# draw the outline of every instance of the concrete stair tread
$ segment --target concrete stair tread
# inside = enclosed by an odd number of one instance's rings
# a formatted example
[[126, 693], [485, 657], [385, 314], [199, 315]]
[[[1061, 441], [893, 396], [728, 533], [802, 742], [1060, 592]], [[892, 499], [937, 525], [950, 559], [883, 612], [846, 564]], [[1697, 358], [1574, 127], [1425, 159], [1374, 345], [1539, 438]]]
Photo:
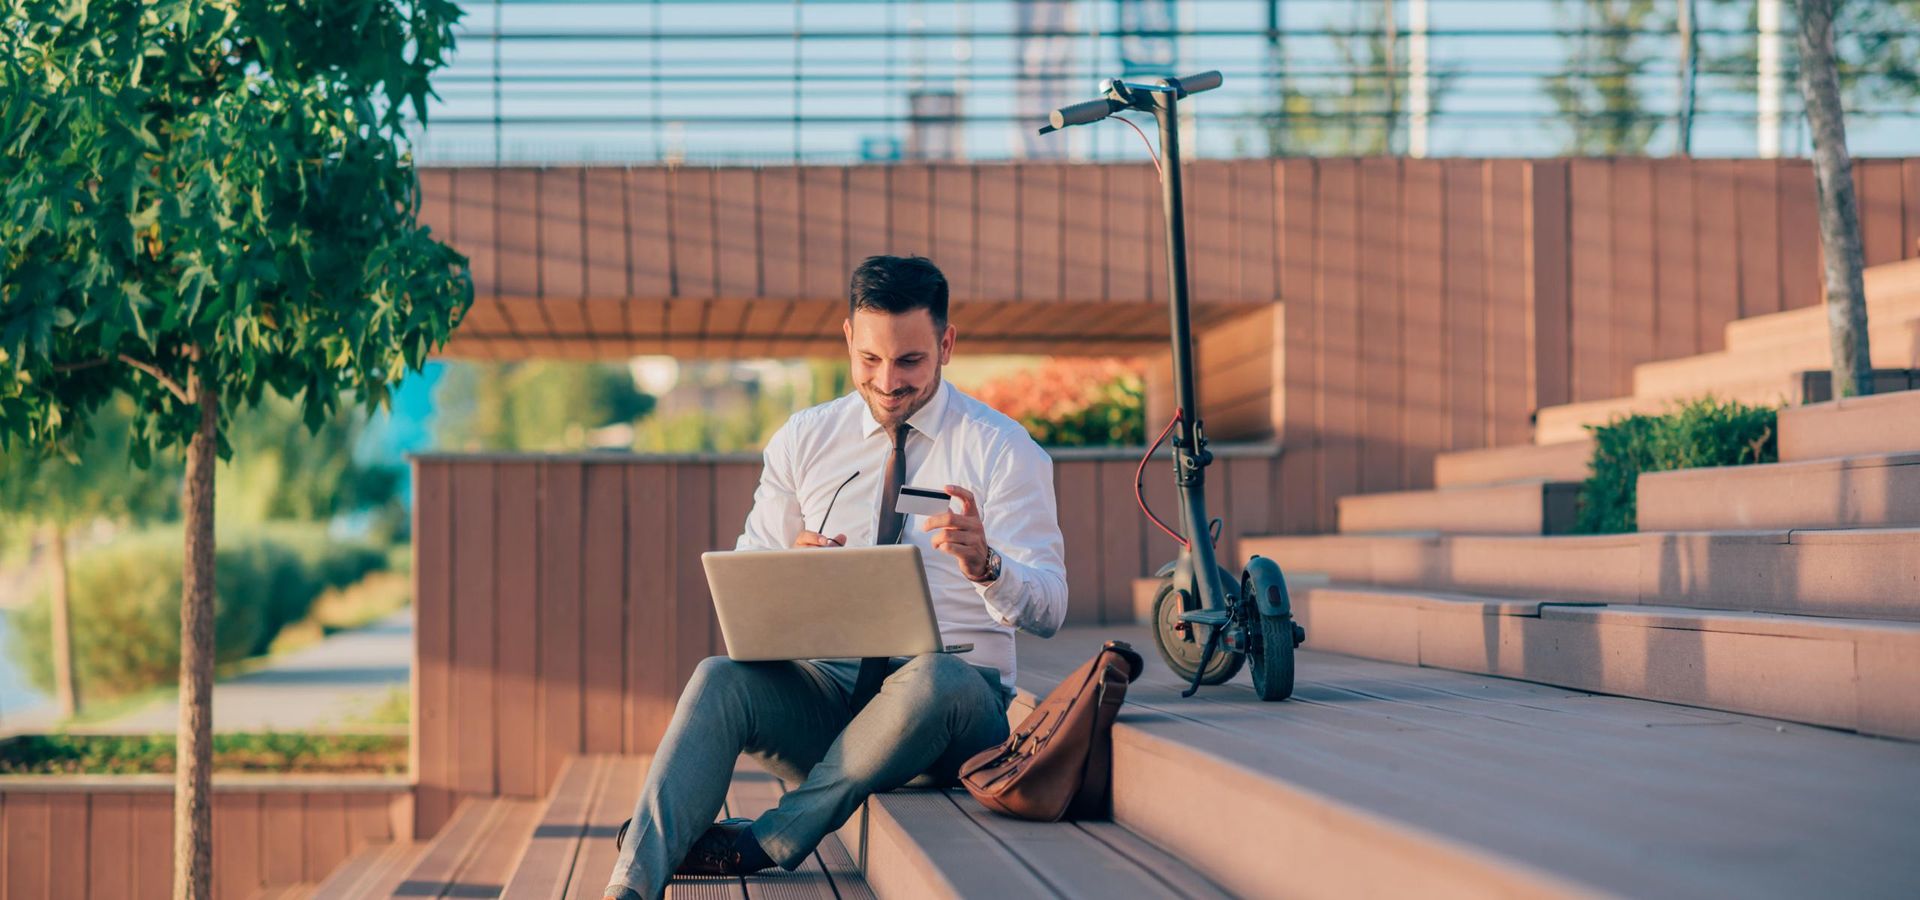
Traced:
[[1612, 603], [1596, 600], [1525, 599], [1420, 588], [1388, 587], [1333, 581], [1305, 583], [1299, 590], [1340, 594], [1364, 594], [1371, 598], [1413, 607], [1461, 611], [1470, 610], [1486, 616], [1588, 621], [1598, 615], [1638, 627], [1696, 630], [1817, 639], [1850, 637], [1920, 639], [1920, 622], [1818, 616], [1738, 610], [1705, 610], [1697, 608], [1634, 603]]
[[[1730, 349], [1752, 349], [1805, 339], [1810, 333], [1824, 340], [1827, 313], [1823, 304], [1731, 321], [1725, 327], [1725, 345]], [[1865, 268], [1863, 278], [1870, 322], [1920, 316], [1920, 260], [1903, 260]]]
[[1756, 465], [1697, 468], [1641, 474], [1637, 482], [1639, 527], [1659, 531], [1772, 528], [1852, 528], [1920, 525], [1920, 451], [1902, 451]]
[[1148, 652], [1148, 672], [1132, 688], [1115, 731], [1116, 819], [1149, 839], [1206, 867], [1205, 845], [1214, 845], [1212, 872], [1229, 860], [1239, 869], [1222, 886], [1250, 896], [1285, 890], [1302, 895], [1424, 893], [1713, 897], [1729, 895], [1796, 896], [1811, 892], [1893, 894], [1920, 875], [1920, 860], [1908, 851], [1920, 828], [1905, 799], [1920, 783], [1920, 747], [1765, 719], [1330, 654], [1302, 648], [1294, 701], [1260, 704], [1242, 678], [1182, 701], [1177, 681], [1159, 664], [1144, 629], [1068, 629], [1049, 641], [1020, 637], [1022, 670], [1045, 682], [1062, 676], [1104, 638], [1124, 637]]
[[1920, 644], [1920, 624], [1621, 604], [1542, 602], [1532, 608], [1506, 601], [1424, 590], [1333, 584], [1294, 591], [1295, 614], [1320, 648], [1381, 660], [1497, 676], [1911, 739], [1920, 737]]
[[[1678, 404], [1693, 397], [1645, 396], [1634, 395], [1544, 407], [1536, 412], [1534, 439], [1539, 446], [1591, 438], [1587, 426], [1605, 424], [1617, 418], [1635, 414], [1657, 415], [1669, 412]], [[1710, 393], [1724, 401], [1737, 401], [1753, 405], [1791, 405], [1801, 401], [1801, 380], [1797, 370], [1752, 381], [1719, 384]]]
[[1467, 534], [1535, 534], [1563, 532], [1573, 526], [1578, 483], [1530, 479], [1501, 484], [1457, 486], [1434, 489], [1350, 495], [1338, 499], [1339, 530], [1343, 533], [1396, 533], [1427, 530]]
[[1273, 559], [1289, 574], [1318, 573], [1337, 583], [1353, 583], [1527, 598], [1550, 597], [1558, 599], [1911, 621], [1920, 619], [1920, 528], [1861, 528], [1855, 529], [1676, 532], [1551, 536], [1405, 535], [1248, 536], [1238, 542], [1242, 557], [1258, 554]]
[[1920, 451], [1920, 389], [1852, 397], [1782, 410], [1779, 420], [1779, 455], [1783, 462], [1883, 452]]
[[[1686, 397], [1715, 390], [1720, 385], [1761, 381], [1790, 375], [1799, 371], [1827, 368], [1832, 363], [1822, 310], [1818, 329], [1801, 338], [1750, 349], [1731, 349], [1685, 357], [1641, 363], [1633, 368], [1634, 395], [1645, 397]], [[1917, 354], [1920, 350], [1920, 310], [1900, 318], [1870, 320], [1869, 343], [1873, 368], [1914, 368]]]
[[1529, 444], [1446, 452], [1435, 456], [1434, 479], [1436, 488], [1501, 484], [1519, 481], [1580, 482], [1588, 476], [1593, 444], [1591, 440], [1575, 440], [1549, 444]]

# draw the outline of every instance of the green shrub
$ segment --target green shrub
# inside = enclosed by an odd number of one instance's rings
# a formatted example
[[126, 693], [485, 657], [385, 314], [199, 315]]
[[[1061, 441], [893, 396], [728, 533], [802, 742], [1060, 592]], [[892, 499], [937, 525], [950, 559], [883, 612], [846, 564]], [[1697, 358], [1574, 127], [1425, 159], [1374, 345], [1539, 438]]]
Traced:
[[[177, 526], [129, 534], [99, 548], [74, 555], [69, 567], [76, 677], [83, 699], [108, 699], [177, 681], [179, 661], [179, 601], [182, 588], [183, 537]], [[350, 583], [384, 564], [384, 553], [373, 547], [327, 541], [320, 525], [302, 528], [276, 526], [252, 529], [246, 534], [222, 534], [217, 540], [215, 562], [215, 661], [226, 664], [264, 651], [282, 627], [305, 616], [315, 599], [326, 589]], [[22, 611], [12, 637], [12, 654], [36, 687], [52, 692], [48, 597], [44, 584]]]
[[1709, 397], [1680, 406], [1660, 416], [1631, 415], [1602, 426], [1589, 426], [1596, 444], [1590, 464], [1590, 476], [1581, 488], [1577, 532], [1593, 534], [1631, 532], [1636, 530], [1636, 487], [1638, 474], [1687, 468], [1766, 463], [1777, 461], [1776, 409], [1733, 402], [1723, 403]]
[[[343, 772], [378, 772], [396, 774], [405, 770], [409, 739], [400, 735], [320, 734], [270, 732], [219, 734], [213, 736], [214, 766], [217, 771], [300, 773]], [[0, 774], [127, 774], [173, 772], [176, 741], [172, 735], [100, 735], [36, 734], [20, 736], [0, 746]]]

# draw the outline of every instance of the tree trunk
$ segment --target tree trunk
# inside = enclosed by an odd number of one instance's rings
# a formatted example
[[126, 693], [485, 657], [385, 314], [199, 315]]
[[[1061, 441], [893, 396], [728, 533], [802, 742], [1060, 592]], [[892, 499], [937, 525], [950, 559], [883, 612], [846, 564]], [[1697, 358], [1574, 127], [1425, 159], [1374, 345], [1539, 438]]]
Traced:
[[1824, 291], [1829, 324], [1833, 397], [1871, 393], [1871, 360], [1862, 270], [1864, 265], [1856, 199], [1844, 129], [1843, 113], [1834, 58], [1832, 19], [1836, 4], [1833, 0], [1798, 0], [1801, 85], [1813, 144], [1821, 237], [1824, 254]]
[[199, 353], [195, 351], [188, 372], [187, 394], [197, 400], [201, 420], [187, 450], [183, 504], [185, 524], [185, 564], [181, 616], [180, 718], [177, 734], [174, 830], [173, 893], [175, 900], [211, 900], [212, 849], [211, 806], [211, 710], [214, 645], [214, 471], [217, 454], [218, 397], [213, 386], [201, 380], [198, 370]]
[[45, 530], [49, 549], [52, 662], [57, 702], [62, 718], [71, 718], [79, 711], [79, 698], [72, 654], [73, 647], [70, 614], [69, 578], [65, 526], [59, 523], [49, 523]]

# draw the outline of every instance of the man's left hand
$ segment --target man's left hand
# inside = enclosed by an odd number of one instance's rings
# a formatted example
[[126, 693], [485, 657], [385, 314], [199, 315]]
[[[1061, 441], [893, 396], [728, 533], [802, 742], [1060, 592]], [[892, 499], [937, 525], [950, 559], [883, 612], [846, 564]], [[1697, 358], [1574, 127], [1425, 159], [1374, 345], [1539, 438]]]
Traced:
[[969, 490], [949, 483], [943, 487], [948, 493], [962, 500], [963, 510], [957, 513], [951, 511], [927, 518], [922, 530], [934, 532], [931, 541], [933, 547], [956, 558], [964, 576], [973, 581], [979, 581], [986, 576], [988, 568], [988, 546], [983, 523], [975, 497]]

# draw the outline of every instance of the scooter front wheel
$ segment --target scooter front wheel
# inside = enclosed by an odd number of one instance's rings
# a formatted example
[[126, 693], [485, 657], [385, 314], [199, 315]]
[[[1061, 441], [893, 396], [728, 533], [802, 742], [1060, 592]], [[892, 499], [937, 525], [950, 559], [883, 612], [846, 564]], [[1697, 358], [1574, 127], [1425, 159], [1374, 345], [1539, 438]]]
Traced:
[[[1275, 566], [1252, 567], [1245, 573], [1241, 593], [1241, 613], [1254, 637], [1248, 652], [1253, 684], [1257, 695], [1264, 701], [1287, 700], [1293, 692], [1295, 677], [1295, 648], [1304, 635], [1291, 616], [1291, 606], [1283, 578]], [[1270, 614], [1260, 611], [1263, 599], [1269, 608], [1281, 610], [1285, 614]]]
[[[1203, 625], [1188, 625], [1183, 628], [1179, 615], [1188, 608], [1197, 608], [1197, 601], [1184, 601], [1169, 579], [1162, 582], [1156, 595], [1153, 607], [1155, 643], [1164, 662], [1183, 683], [1191, 683], [1198, 668], [1210, 627]], [[1216, 649], [1199, 682], [1203, 685], [1218, 685], [1231, 680], [1239, 671], [1245, 660], [1244, 654], [1221, 646]]]

